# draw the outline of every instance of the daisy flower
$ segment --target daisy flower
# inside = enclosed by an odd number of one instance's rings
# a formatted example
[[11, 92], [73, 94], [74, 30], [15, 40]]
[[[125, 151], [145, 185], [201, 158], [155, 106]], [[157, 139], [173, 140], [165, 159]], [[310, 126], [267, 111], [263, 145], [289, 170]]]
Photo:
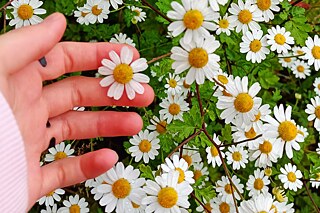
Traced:
[[183, 96], [178, 97], [180, 96], [177, 95], [173, 96], [172, 95], [168, 95], [168, 97], [162, 100], [162, 101], [159, 105], [161, 106], [160, 107], [164, 108], [159, 111], [160, 115], [164, 114], [163, 115], [163, 119], [167, 119], [167, 123], [169, 124], [173, 120], [179, 119], [179, 120], [183, 121], [183, 117], [182, 116], [184, 112], [189, 111], [188, 103], [185, 101]]
[[57, 204], [54, 204], [52, 207], [52, 209], [50, 206], [46, 206], [46, 207], [45, 211], [43, 208], [40, 212], [41, 213], [57, 213]]
[[133, 146], [130, 147], [128, 151], [131, 152], [131, 156], [135, 158], [135, 162], [139, 162], [143, 157], [143, 163], [149, 163], [149, 159], [153, 160], [156, 158], [155, 157], [160, 153], [156, 150], [160, 148], [159, 142], [161, 141], [157, 138], [157, 134], [153, 132], [149, 133], [148, 129], [143, 131], [143, 130], [138, 133], [138, 134], [133, 136], [129, 141]]
[[184, 78], [181, 79], [181, 80], [183, 83], [181, 89], [181, 95], [185, 97], [190, 93], [190, 91], [191, 85], [186, 83], [186, 79]]
[[319, 77], [315, 78], [315, 79], [313, 84], [315, 93], [320, 96], [320, 77]]
[[166, 80], [167, 84], [165, 84], [166, 92], [169, 96], [170, 95], [180, 94], [181, 92], [183, 82], [182, 82], [180, 77], [178, 76], [180, 75], [174, 75], [176, 74], [169, 73], [169, 78], [166, 78]]
[[231, 213], [236, 212], [233, 201], [231, 202], [226, 202], [221, 199], [222, 198], [218, 196], [218, 197], [213, 198], [210, 202], [212, 207], [212, 211], [210, 212], [219, 213]]
[[122, 96], [125, 89], [127, 96], [130, 100], [135, 99], [135, 93], [142, 94], [144, 93], [144, 88], [140, 83], [148, 83], [150, 79], [146, 74], [139, 73], [147, 69], [148, 66], [145, 58], [141, 58], [133, 61], [133, 51], [128, 48], [129, 47], [124, 46], [121, 50], [120, 56], [114, 51], [109, 51], [109, 56], [111, 60], [107, 59], [103, 59], [101, 63], [103, 66], [99, 67], [98, 72], [102, 75], [108, 75], [99, 82], [102, 87], [106, 87], [110, 86], [107, 93], [107, 96], [119, 100]]
[[[238, 179], [234, 174], [231, 179], [233, 184], [231, 185], [227, 176], [223, 176], [220, 178], [222, 179], [217, 181], [216, 191], [219, 193], [218, 196], [221, 196], [221, 200], [225, 202], [229, 203], [233, 202], [233, 197], [232, 192], [237, 200], [240, 200], [240, 195], [238, 194], [238, 190], [241, 195], [244, 191], [243, 190], [244, 185], [240, 183], [240, 179]], [[236, 186], [237, 190], [235, 188]]]
[[110, 5], [116, 10], [118, 9], [118, 5], [122, 5], [123, 3], [123, 1], [121, 0], [107, 0], [107, 9], [108, 7], [109, 9]]
[[43, 3], [42, 1], [36, 0], [30, 0], [32, 1], [26, 0], [15, 0], [11, 2], [11, 6], [6, 7], [9, 9], [13, 9], [12, 15], [14, 17], [9, 23], [10, 26], [15, 26], [16, 29], [22, 27], [22, 26], [26, 26], [38, 24], [44, 20], [37, 15], [42, 15], [46, 13], [46, 9], [39, 8]]
[[297, 170], [297, 169], [296, 165], [293, 165], [290, 163], [287, 164], [285, 164], [284, 167], [280, 168], [280, 170], [282, 174], [279, 175], [279, 178], [282, 183], [284, 183], [284, 188], [287, 189], [297, 191], [297, 189], [301, 189], [303, 184], [301, 180], [298, 179], [302, 178], [302, 174], [300, 170]]
[[133, 6], [131, 6], [130, 10], [131, 8], [131, 10], [134, 14], [132, 21], [133, 19], [133, 23], [141, 22], [145, 21], [146, 15], [146, 13], [141, 10], [143, 9]]
[[90, 13], [84, 12], [84, 7], [78, 7], [77, 10], [74, 11], [74, 16], [78, 19], [76, 20], [79, 24], [84, 25], [82, 24], [89, 25], [89, 21], [87, 17], [87, 15]]
[[[193, 170], [194, 175], [193, 177], [195, 180], [196, 181], [202, 177], [205, 176], [209, 175], [208, 167], [204, 166], [203, 162], [199, 162], [201, 163], [196, 163], [192, 166], [194, 166], [194, 172]], [[207, 181], [209, 178], [207, 177], [203, 180]]]
[[141, 205], [143, 204], [139, 205], [135, 203], [133, 202], [132, 201], [132, 205], [126, 206], [127, 212], [134, 213], [145, 213], [146, 205]]
[[53, 206], [55, 201], [59, 202], [61, 199], [60, 195], [66, 194], [64, 193], [66, 192], [62, 189], [57, 189], [53, 191], [42, 197], [38, 200], [40, 206], [41, 205], [45, 204], [47, 206]]
[[273, 206], [271, 210], [274, 210], [275, 213], [279, 212], [286, 213], [293, 213], [295, 212], [295, 208], [294, 210], [293, 205], [295, 204], [291, 203], [287, 204], [287, 202], [282, 202], [274, 201], [273, 204]]
[[142, 187], [145, 183], [145, 178], [139, 178], [140, 172], [138, 169], [135, 169], [130, 165], [125, 168], [122, 162], [118, 162], [113, 168], [106, 172], [106, 174], [104, 177], [104, 181], [108, 184], [102, 184], [98, 186], [97, 191], [104, 194], [102, 198], [100, 199], [99, 203], [101, 206], [105, 206], [105, 212], [114, 212], [114, 208], [117, 213], [125, 212], [127, 205], [131, 205], [134, 203], [140, 205], [143, 197], [145, 197], [145, 193], [142, 189]]
[[266, 124], [266, 129], [263, 135], [267, 138], [279, 138], [282, 143], [280, 150], [279, 149], [280, 158], [282, 158], [284, 148], [289, 159], [293, 158], [293, 153], [292, 149], [300, 150], [299, 142], [304, 142], [304, 137], [300, 134], [298, 134], [298, 129], [296, 123], [291, 118], [292, 107], [288, 106], [285, 111], [282, 103], [279, 107], [275, 106], [274, 109], [274, 116], [276, 119], [268, 115], [264, 120], [269, 123]]
[[[207, 200], [203, 198], [203, 203], [206, 208], [206, 209], [210, 210], [211, 213], [212, 210], [212, 199], [208, 202], [209, 201], [205, 201]], [[197, 208], [196, 209], [197, 212], [205, 213], [209, 213], [209, 211], [205, 211], [204, 207], [203, 206], [199, 204]]]
[[245, 168], [247, 163], [248, 163], [248, 151], [243, 149], [243, 146], [236, 146], [232, 145], [231, 148], [229, 145], [228, 150], [226, 153], [227, 159], [227, 164], [231, 165], [232, 163], [233, 170], [238, 170], [242, 167], [243, 168]]
[[[218, 167], [222, 165], [222, 162], [217, 149], [216, 147], [212, 145], [211, 147], [207, 147], [206, 149], [207, 155], [208, 164], [210, 164], [211, 163], [214, 169], [217, 165]], [[218, 145], [221, 145], [222, 143], [217, 135], [214, 133], [213, 137], [213, 141]], [[225, 157], [225, 154], [221, 151], [225, 148], [224, 147], [220, 147], [219, 149], [223, 158]]]
[[313, 40], [311, 37], [308, 37], [306, 41], [306, 43], [305, 41], [306, 46], [302, 48], [303, 52], [307, 53], [306, 54], [304, 57], [304, 59], [308, 60], [308, 64], [311, 65], [313, 64], [315, 68], [315, 69], [317, 72], [320, 68], [320, 39], [318, 35], [315, 35]]
[[301, 134], [304, 138], [305, 139], [309, 134], [307, 128], [306, 128], [302, 126], [297, 125], [298, 133], [299, 134]]
[[106, 179], [103, 177], [107, 174], [105, 173], [103, 173], [103, 174], [95, 178], [95, 181], [93, 182], [91, 187], [92, 187], [91, 191], [90, 191], [93, 196], [94, 194], [94, 200], [99, 200], [103, 197], [104, 193], [102, 193], [98, 192], [98, 187], [103, 184], [107, 184], [104, 179]]
[[305, 111], [308, 115], [309, 113], [308, 120], [309, 121], [313, 121], [314, 119], [314, 123], [313, 126], [317, 129], [315, 130], [320, 131], [320, 97], [318, 96], [314, 97], [316, 98], [311, 98], [311, 104], [307, 104], [307, 109]]
[[176, 75], [188, 70], [188, 72], [185, 79], [187, 84], [191, 85], [195, 80], [197, 84], [204, 84], [205, 77], [209, 79], [213, 78], [214, 70], [219, 70], [220, 66], [217, 61], [220, 61], [220, 57], [213, 52], [220, 46], [219, 41], [216, 41], [214, 37], [210, 36], [211, 37], [201, 38], [197, 39], [197, 41], [192, 41], [186, 44], [181, 38], [180, 43], [181, 47], [174, 46], [171, 51], [172, 53], [171, 57], [174, 61], [172, 67], [175, 71]]
[[320, 185], [320, 173], [316, 173], [315, 178], [310, 178], [311, 185], [314, 189], [315, 187], [317, 190]]
[[[214, 73], [214, 77], [215, 85], [213, 88], [216, 92], [212, 95], [215, 97], [223, 96], [227, 96], [231, 97], [232, 95], [226, 91], [226, 85], [230, 84], [234, 84], [234, 79], [232, 75], [229, 75], [221, 70], [220, 68], [218, 71]], [[218, 89], [216, 90], [216, 87], [218, 87]]]
[[191, 184], [195, 183], [195, 181], [193, 178], [193, 172], [188, 170], [188, 164], [183, 158], [179, 159], [178, 155], [173, 155], [172, 160], [172, 161], [168, 158], [165, 159], [166, 164], [161, 164], [161, 167], [164, 173], [168, 173], [171, 171], [177, 171], [179, 172], [178, 183], [183, 183], [181, 182], [186, 181]]
[[310, 71], [310, 66], [305, 62], [301, 60], [297, 60], [292, 64], [291, 69], [295, 75], [296, 79], [297, 78], [305, 79], [307, 77], [305, 76], [310, 76], [311, 70]]
[[179, 172], [173, 171], [166, 175], [166, 177], [162, 176], [156, 176], [155, 181], [147, 180], [145, 185], [142, 189], [149, 195], [143, 199], [141, 204], [147, 205], [145, 212], [151, 213], [154, 212], [159, 212], [174, 213], [179, 212], [184, 213], [188, 213], [187, 209], [189, 208], [190, 204], [188, 200], [188, 196], [193, 190], [189, 183], [185, 181], [181, 183], [178, 183], [179, 176]]
[[259, 11], [260, 10], [262, 13], [262, 17], [263, 17], [265, 22], [269, 22], [269, 21], [274, 19], [274, 15], [272, 11], [277, 12], [281, 11], [279, 6], [276, 6], [280, 3], [279, 0], [255, 0], [254, 2], [257, 6]]
[[[225, 120], [227, 124], [231, 122], [240, 123], [244, 123], [250, 125], [251, 121], [255, 119], [255, 115], [258, 114], [258, 107], [261, 105], [262, 99], [258, 97], [255, 97], [261, 89], [260, 84], [257, 82], [252, 85], [248, 91], [248, 77], [246, 76], [241, 79], [241, 78], [237, 76], [234, 81], [234, 84], [226, 85], [226, 90], [232, 96], [224, 96], [218, 97], [217, 108], [224, 111], [221, 113], [220, 117]], [[239, 119], [239, 121], [235, 122], [235, 119]]]
[[293, 54], [296, 56], [302, 55], [299, 57], [298, 58], [304, 59], [304, 55], [305, 53], [302, 48], [303, 47], [298, 46], [294, 46], [292, 49]]
[[254, 143], [252, 149], [250, 149], [249, 160], [251, 161], [255, 161], [255, 167], [266, 168], [267, 166], [271, 167], [273, 162], [275, 164], [280, 156], [279, 150], [281, 150], [282, 145], [280, 139], [274, 139], [276, 138], [271, 139], [267, 139], [262, 136], [263, 140], [259, 143]]
[[234, 27], [230, 24], [231, 22], [230, 18], [227, 13], [222, 17], [220, 15], [219, 20], [216, 21], [217, 25], [217, 27], [216, 34], [219, 35], [222, 33], [224, 33], [229, 36], [231, 35], [231, 30], [234, 30]]
[[288, 200], [287, 196], [286, 198], [286, 194], [285, 191], [281, 188], [283, 187], [274, 187], [272, 190], [272, 194], [273, 194], [276, 201], [274, 202], [286, 203]]
[[263, 131], [255, 131], [253, 127], [251, 127], [247, 132], [245, 129], [233, 126], [232, 127], [232, 131], [234, 131], [234, 133], [232, 135], [234, 142], [238, 142], [246, 140], [250, 140], [247, 142], [239, 144], [239, 146], [248, 146], [249, 148], [253, 148], [253, 144], [256, 143], [258, 143], [259, 144], [261, 140], [264, 140], [260, 137], [259, 137], [255, 139], [254, 138], [263, 133], [261, 132]]
[[244, 35], [249, 29], [252, 30], [260, 30], [261, 28], [259, 24], [256, 22], [260, 22], [264, 20], [262, 16], [262, 13], [255, 4], [253, 6], [251, 1], [245, 1], [245, 4], [242, 0], [238, 0], [238, 4], [232, 3], [231, 6], [228, 11], [232, 14], [230, 17], [230, 19], [232, 26], [236, 27], [236, 31], [238, 34], [241, 30], [242, 31]]
[[249, 200], [241, 202], [239, 209], [239, 213], [273, 213], [276, 211], [272, 210], [273, 200], [272, 196], [269, 194], [263, 195], [265, 194], [261, 194], [259, 195], [254, 197]]
[[270, 51], [267, 47], [268, 45], [266, 36], [263, 36], [263, 31], [261, 30], [252, 30], [252, 32], [248, 31], [242, 36], [242, 41], [240, 44], [240, 52], [243, 53], [247, 53], [246, 55], [246, 59], [247, 61], [251, 61], [253, 63], [261, 63], [262, 60], [266, 59], [266, 55], [270, 53]]
[[110, 43], [124, 44], [128, 44], [129, 45], [135, 47], [135, 43], [132, 42], [134, 41], [130, 38], [126, 36], [128, 35], [121, 33], [117, 34], [114, 34], [114, 37], [110, 39]]
[[[196, 147], [194, 147], [184, 146], [182, 152], [182, 158], [187, 162], [189, 167], [195, 163], [198, 163], [202, 161], [200, 154]], [[179, 153], [175, 153], [175, 155], [179, 156], [180, 155], [180, 151]]]
[[147, 129], [152, 130], [157, 134], [162, 134], [166, 133], [167, 130], [166, 129], [167, 123], [164, 118], [163, 120], [164, 114], [160, 114], [160, 115], [159, 119], [157, 116], [153, 116], [152, 119], [150, 119], [151, 124], [148, 127], [147, 125]]
[[69, 196], [69, 200], [64, 200], [63, 203], [65, 207], [60, 208], [58, 211], [58, 213], [64, 213], [75, 212], [84, 213], [89, 212], [88, 204], [89, 203], [85, 201], [85, 198], [79, 198], [79, 195], [76, 194], [73, 198], [73, 196]]
[[175, 10], [171, 11], [168, 11], [167, 16], [174, 21], [168, 26], [168, 30], [171, 32], [173, 37], [176, 37], [185, 31], [183, 39], [184, 43], [188, 44], [192, 41], [195, 41], [202, 37], [211, 35], [208, 30], [214, 31], [216, 27], [212, 21], [218, 17], [219, 17], [219, 14], [211, 10], [211, 9], [208, 5], [208, 0], [197, 1], [199, 0], [184, 0], [181, 4], [175, 1], [171, 2], [171, 7]]
[[259, 133], [263, 131], [264, 129], [262, 120], [263, 122], [265, 118], [265, 117], [271, 113], [270, 106], [269, 104], [263, 104], [265, 105], [261, 105], [258, 109], [258, 113], [256, 114], [254, 119], [250, 125], [245, 125], [241, 126], [245, 129], [245, 131], [251, 130], [249, 129], [253, 128], [255, 132], [259, 132]]
[[292, 53], [288, 53], [290, 52], [281, 54], [277, 55], [279, 56], [279, 62], [281, 63], [282, 67], [286, 68], [290, 68], [297, 59], [294, 57], [292, 57]]
[[287, 31], [286, 30], [284, 27], [280, 27], [278, 24], [276, 27], [272, 27], [271, 29], [268, 29], [268, 34], [266, 35], [268, 40], [267, 43], [272, 46], [270, 47], [271, 51], [277, 51], [277, 53], [287, 53], [291, 48], [290, 44], [291, 45], [294, 44], [294, 38], [290, 36], [291, 33]]
[[229, 1], [227, 0], [209, 0], [209, 4], [212, 10], [214, 11], [218, 11], [220, 10], [219, 5], [225, 6], [224, 5]]
[[270, 180], [269, 180], [267, 175], [266, 177], [263, 170], [258, 169], [254, 171], [254, 175], [250, 175], [247, 184], [247, 190], [249, 190], [249, 196], [254, 197], [262, 193], [263, 194], [268, 194], [268, 185], [270, 184]]
[[108, 8], [109, 8], [107, 2], [106, 2], [102, 0], [87, 0], [87, 2], [84, 6], [83, 12], [86, 13], [87, 13], [86, 18], [88, 19], [89, 23], [94, 24], [97, 22], [99, 23], [103, 23], [103, 20], [108, 18], [108, 15], [110, 12]]
[[49, 153], [45, 155], [45, 162], [50, 162], [62, 159], [69, 157], [75, 157], [71, 155], [74, 153], [74, 149], [71, 149], [71, 144], [69, 144], [65, 146], [65, 143], [63, 142], [60, 143], [55, 145], [55, 147], [53, 147], [48, 150], [49, 152]]

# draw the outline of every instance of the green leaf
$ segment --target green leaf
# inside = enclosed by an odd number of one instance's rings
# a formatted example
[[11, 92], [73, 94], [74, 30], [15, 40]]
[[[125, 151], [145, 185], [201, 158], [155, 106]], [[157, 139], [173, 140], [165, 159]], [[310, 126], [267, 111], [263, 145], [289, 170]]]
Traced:
[[139, 169], [141, 172], [140, 177], [143, 177], [148, 179], [153, 180], [155, 179], [153, 175], [151, 167], [148, 164], [147, 166], [143, 164], [141, 164], [139, 165]]
[[230, 124], [226, 124], [224, 128], [222, 128], [221, 133], [221, 138], [222, 142], [224, 141], [228, 143], [231, 143], [232, 141], [232, 135], [231, 126]]
[[272, 87], [276, 86], [280, 78], [276, 75], [270, 70], [260, 70], [262, 71], [258, 72], [259, 80], [261, 87], [265, 89], [270, 89], [268, 88]]

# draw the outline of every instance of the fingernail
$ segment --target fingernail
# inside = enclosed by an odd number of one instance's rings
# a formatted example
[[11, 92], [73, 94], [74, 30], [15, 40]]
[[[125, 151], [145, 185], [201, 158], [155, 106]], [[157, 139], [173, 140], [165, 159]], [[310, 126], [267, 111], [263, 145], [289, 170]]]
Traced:
[[48, 149], [49, 149], [55, 146], [56, 140], [54, 137], [52, 138], [51, 138]]
[[43, 58], [39, 59], [39, 61], [42, 67], [46, 67], [47, 66], [47, 62], [45, 57], [41, 57]]
[[50, 122], [48, 121], [47, 120], [46, 127], [46, 128], [50, 128], [51, 126]]

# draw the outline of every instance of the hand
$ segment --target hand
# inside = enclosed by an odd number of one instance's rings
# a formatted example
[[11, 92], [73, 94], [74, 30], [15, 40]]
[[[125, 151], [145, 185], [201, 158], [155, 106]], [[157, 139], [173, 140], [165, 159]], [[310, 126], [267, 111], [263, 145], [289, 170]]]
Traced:
[[[60, 14], [52, 14], [41, 24], [12, 31], [0, 37], [0, 89], [12, 109], [18, 124], [24, 141], [27, 163], [29, 194], [29, 209], [42, 196], [58, 188], [75, 184], [90, 178], [96, 177], [111, 168], [118, 159], [117, 155], [113, 150], [103, 149], [72, 158], [66, 158], [41, 167], [39, 165], [40, 154], [47, 149], [51, 138], [55, 136], [57, 143], [65, 140], [91, 138], [101, 136], [121, 136], [137, 134], [142, 127], [142, 119], [138, 114], [131, 112], [92, 112], [88, 111], [78, 112], [70, 110], [76, 106], [103, 106], [110, 105], [145, 106], [151, 103], [154, 97], [153, 89], [148, 85], [144, 85], [146, 92], [142, 95], [137, 95], [135, 99], [131, 101], [127, 100], [126, 95], [117, 101], [107, 97], [107, 88], [100, 87], [99, 79], [80, 76], [67, 78], [58, 82], [42, 87], [42, 81], [54, 79], [66, 73], [77, 71], [97, 69], [101, 64], [102, 58], [108, 57], [108, 51], [115, 50], [118, 54], [123, 45], [119, 45], [107, 43], [86, 43], [64, 42], [58, 43], [64, 32], [66, 25], [65, 18]], [[38, 60], [45, 55], [47, 62], [47, 67], [42, 67]], [[134, 59], [139, 57], [138, 51], [134, 49]], [[48, 120], [52, 123], [50, 128], [45, 128]]]

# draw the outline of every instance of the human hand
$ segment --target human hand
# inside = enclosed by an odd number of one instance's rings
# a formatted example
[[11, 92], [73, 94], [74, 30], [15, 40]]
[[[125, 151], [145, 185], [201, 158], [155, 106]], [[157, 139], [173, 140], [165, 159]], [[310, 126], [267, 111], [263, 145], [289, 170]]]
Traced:
[[[65, 140], [91, 138], [101, 136], [121, 136], [137, 134], [142, 127], [142, 119], [134, 112], [91, 112], [87, 111], [83, 112], [71, 111], [74, 106], [104, 106], [108, 105], [141, 106], [146, 106], [152, 102], [154, 95], [152, 88], [148, 85], [144, 85], [145, 91], [143, 95], [136, 95], [135, 99], [130, 101], [125, 94], [118, 102], [106, 96], [108, 89], [100, 87], [99, 79], [80, 76], [67, 78], [58, 82], [43, 87], [42, 81], [54, 79], [64, 74], [76, 71], [97, 69], [100, 65], [102, 58], [108, 58], [108, 51], [115, 50], [118, 54], [123, 45], [119, 45], [107, 43], [86, 43], [64, 42], [58, 43], [64, 33], [66, 22], [62, 14], [53, 14], [40, 24], [12, 31], [0, 37], [0, 90], [8, 102], [15, 116], [24, 141], [27, 164], [29, 193], [29, 209], [42, 196], [58, 188], [72, 185], [97, 176], [111, 168], [118, 159], [117, 155], [113, 150], [103, 149], [72, 158], [66, 158], [41, 167], [39, 163], [41, 153], [48, 148], [50, 139], [55, 137], [57, 142]], [[47, 61], [47, 67], [42, 67], [37, 60], [45, 56]], [[139, 57], [138, 51], [134, 50], [134, 59]], [[49, 119], [51, 127], [46, 129], [46, 124]]]

